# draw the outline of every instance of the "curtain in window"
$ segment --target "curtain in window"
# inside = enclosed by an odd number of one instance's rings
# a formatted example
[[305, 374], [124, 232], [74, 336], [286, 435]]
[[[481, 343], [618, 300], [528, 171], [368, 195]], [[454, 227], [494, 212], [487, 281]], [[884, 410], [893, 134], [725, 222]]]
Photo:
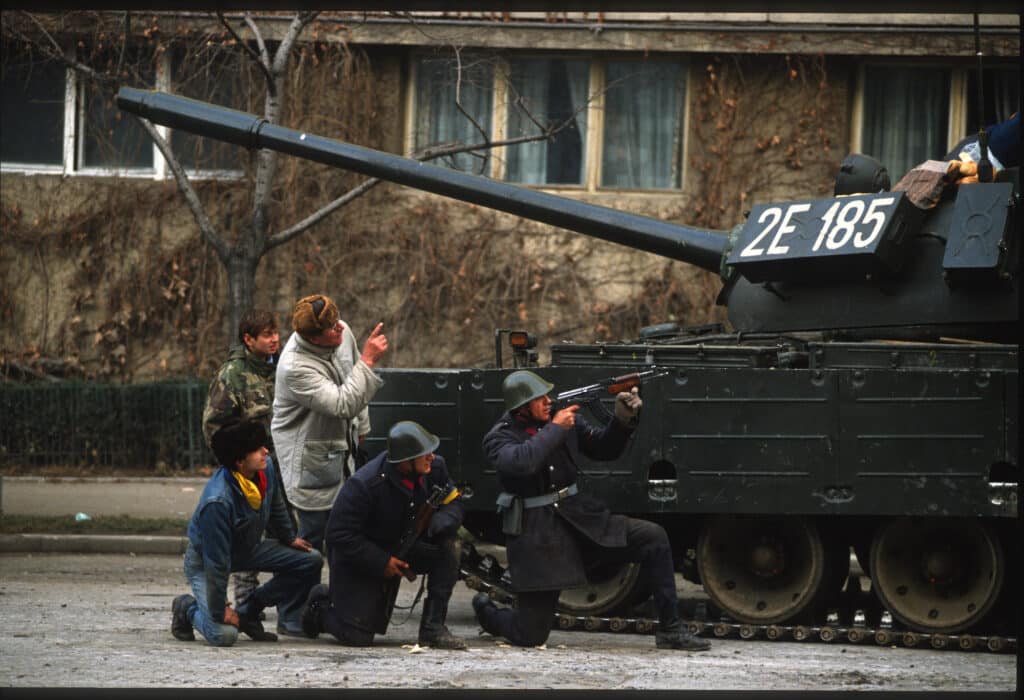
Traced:
[[978, 113], [977, 72], [973, 69], [968, 72], [967, 100], [967, 134], [976, 133], [982, 125], [987, 127], [1007, 119], [1020, 109], [1020, 73], [1019, 68], [994, 67], [983, 70], [983, 89], [982, 100], [984, 104], [984, 113], [983, 124], [979, 124]]
[[550, 184], [582, 184], [586, 137], [586, 105], [588, 88], [589, 68], [587, 61], [554, 59], [523, 59], [510, 62], [510, 87], [508, 111], [508, 137], [513, 138], [540, 133], [537, 122], [546, 127], [565, 124], [551, 140], [531, 142], [512, 146], [507, 149], [507, 165], [506, 176], [509, 181], [535, 185]]
[[[458, 66], [454, 60], [422, 58], [416, 62], [416, 112], [418, 123], [415, 130], [414, 141], [417, 150], [436, 145], [462, 143], [480, 143], [484, 138], [477, 126], [460, 111], [456, 104], [456, 85], [458, 77]], [[463, 108], [490, 137], [492, 126], [491, 116], [493, 99], [493, 67], [485, 61], [468, 59], [464, 55], [459, 96]], [[439, 159], [437, 164], [460, 170], [489, 174], [489, 156], [485, 153], [479, 154], [461, 153]]]
[[878, 66], [865, 67], [862, 149], [865, 154], [875, 157], [887, 168], [894, 183], [913, 167], [929, 159], [941, 159], [947, 150], [950, 86], [950, 70], [940, 68]]
[[620, 188], [677, 188], [681, 186], [682, 119], [685, 90], [685, 69], [677, 63], [608, 62], [606, 69], [606, 83], [602, 172], [602, 186]]

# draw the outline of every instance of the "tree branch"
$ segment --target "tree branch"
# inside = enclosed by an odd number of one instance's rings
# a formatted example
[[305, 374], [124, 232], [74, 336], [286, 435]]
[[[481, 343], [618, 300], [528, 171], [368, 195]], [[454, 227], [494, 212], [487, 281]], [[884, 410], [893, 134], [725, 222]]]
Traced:
[[173, 174], [178, 188], [186, 202], [196, 221], [204, 238], [214, 249], [218, 256], [226, 265], [230, 252], [230, 248], [227, 244], [217, 233], [207, 215], [203, 206], [180, 164], [174, 155], [166, 141], [159, 133], [150, 121], [141, 117], [136, 117], [156, 144]]
[[[69, 57], [60, 45], [32, 14], [22, 12], [21, 14], [30, 19], [44, 37], [47, 43], [45, 54], [50, 58], [60, 62], [76, 71], [85, 75], [103, 85], [116, 87], [120, 82], [115, 77], [100, 73], [89, 66], [81, 63]], [[20, 36], [27, 42], [31, 41], [28, 37]], [[44, 46], [36, 44], [42, 48]]]
[[[246, 52], [261, 69], [264, 73], [268, 84], [272, 84], [272, 79], [269, 72], [269, 60], [262, 59], [260, 54], [251, 48], [236, 32], [224, 16], [222, 11], [218, 10], [217, 15], [222, 24], [235, 40], [238, 45]], [[249, 13], [245, 13], [246, 23], [254, 33], [262, 53], [265, 54], [266, 49], [262, 38], [254, 24], [251, 20]]]

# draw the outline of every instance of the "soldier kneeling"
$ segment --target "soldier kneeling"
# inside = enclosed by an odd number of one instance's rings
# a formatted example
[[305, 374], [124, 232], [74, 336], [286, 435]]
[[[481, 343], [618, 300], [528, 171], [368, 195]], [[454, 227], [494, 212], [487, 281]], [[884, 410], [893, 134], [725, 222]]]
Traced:
[[[460, 549], [456, 534], [464, 515], [458, 492], [450, 481], [444, 460], [433, 453], [440, 440], [414, 421], [404, 421], [394, 424], [388, 434], [387, 449], [359, 469], [342, 487], [330, 511], [325, 540], [330, 571], [330, 588], [321, 584], [311, 590], [301, 616], [304, 634], [314, 639], [322, 631], [330, 632], [342, 645], [371, 646], [375, 634], [386, 634], [399, 576], [415, 581], [415, 574], [427, 574], [427, 593], [418, 634], [419, 645], [450, 649], [467, 649], [467, 643], [451, 634], [445, 625], [448, 603], [457, 580]], [[413, 519], [436, 487], [443, 489], [443, 500], [405, 560], [395, 557]]]

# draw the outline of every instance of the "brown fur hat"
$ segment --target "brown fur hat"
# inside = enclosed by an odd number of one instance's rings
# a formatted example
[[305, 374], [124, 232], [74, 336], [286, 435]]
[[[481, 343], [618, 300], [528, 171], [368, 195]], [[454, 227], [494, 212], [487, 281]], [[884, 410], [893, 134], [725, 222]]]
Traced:
[[331, 298], [321, 293], [304, 297], [297, 302], [294, 308], [292, 318], [292, 328], [305, 338], [316, 336], [324, 331], [333, 327], [338, 322], [340, 315], [337, 307]]

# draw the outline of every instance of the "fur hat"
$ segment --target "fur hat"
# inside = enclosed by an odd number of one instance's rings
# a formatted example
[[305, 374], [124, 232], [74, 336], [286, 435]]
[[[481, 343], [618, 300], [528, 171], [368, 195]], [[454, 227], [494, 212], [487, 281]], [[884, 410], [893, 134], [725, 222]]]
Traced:
[[292, 328], [303, 337], [315, 336], [335, 326], [339, 319], [340, 315], [337, 307], [331, 298], [322, 294], [315, 294], [299, 299], [294, 308], [292, 318]]
[[266, 429], [261, 422], [252, 420], [228, 422], [213, 434], [211, 441], [211, 446], [215, 456], [220, 464], [231, 469], [235, 468], [237, 461], [245, 458], [248, 454], [269, 444]]

